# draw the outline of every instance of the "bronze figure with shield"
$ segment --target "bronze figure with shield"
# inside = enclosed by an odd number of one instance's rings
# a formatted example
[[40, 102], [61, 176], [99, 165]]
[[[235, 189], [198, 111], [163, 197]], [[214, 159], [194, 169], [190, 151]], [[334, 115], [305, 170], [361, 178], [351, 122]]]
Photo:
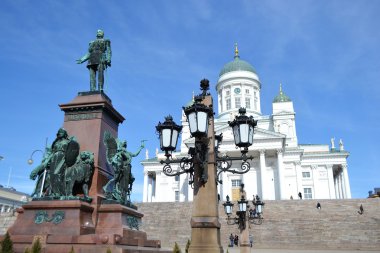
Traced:
[[[71, 198], [75, 194], [73, 189], [76, 183], [83, 190], [82, 194], [88, 200], [88, 189], [93, 172], [94, 164], [93, 153], [86, 151], [80, 152], [80, 148], [79, 144], [74, 136], [69, 137], [67, 132], [64, 128], [60, 128], [57, 133], [56, 138], [49, 149], [46, 152], [41, 164], [37, 168], [33, 170], [30, 176], [33, 180], [39, 176], [37, 180], [36, 187], [32, 196], [36, 196], [36, 192], [40, 191], [41, 193], [39, 197], [48, 197], [54, 199], [64, 199]], [[44, 173], [45, 177], [40, 177]]]

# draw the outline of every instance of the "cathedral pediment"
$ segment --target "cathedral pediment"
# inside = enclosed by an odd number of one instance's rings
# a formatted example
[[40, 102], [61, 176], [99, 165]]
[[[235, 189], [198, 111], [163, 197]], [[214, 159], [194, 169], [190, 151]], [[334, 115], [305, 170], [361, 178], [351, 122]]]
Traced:
[[273, 114], [273, 116], [285, 115], [294, 114], [294, 111], [288, 110], [281, 110], [283, 111], [279, 111]]

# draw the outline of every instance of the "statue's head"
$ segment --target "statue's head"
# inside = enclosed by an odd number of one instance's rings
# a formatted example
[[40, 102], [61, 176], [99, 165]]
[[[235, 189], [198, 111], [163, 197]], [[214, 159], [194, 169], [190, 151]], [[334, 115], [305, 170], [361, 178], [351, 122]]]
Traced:
[[85, 162], [89, 163], [93, 163], [94, 157], [93, 159], [93, 154], [90, 152], [86, 151], [82, 151], [80, 154], [80, 159]]
[[99, 29], [98, 31], [97, 29], [97, 38], [103, 38], [104, 36], [104, 31]]
[[68, 133], [67, 132], [64, 128], [60, 128], [57, 133], [57, 138], [66, 138], [68, 137]]
[[122, 141], [121, 146], [121, 147], [126, 149], [127, 147], [127, 142], [126, 140]]

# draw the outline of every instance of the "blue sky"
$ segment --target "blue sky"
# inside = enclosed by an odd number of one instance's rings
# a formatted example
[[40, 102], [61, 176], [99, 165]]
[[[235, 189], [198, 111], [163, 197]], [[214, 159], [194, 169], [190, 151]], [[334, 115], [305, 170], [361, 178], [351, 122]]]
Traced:
[[[111, 39], [113, 55], [112, 66], [107, 72], [106, 93], [112, 100], [114, 107], [127, 119], [119, 128], [119, 137], [128, 141], [129, 150], [133, 152], [138, 148], [141, 139], [148, 139], [147, 146], [151, 157], [159, 145], [154, 126], [169, 113], [179, 122], [182, 107], [191, 99], [193, 91], [198, 92], [200, 79], [209, 78], [212, 94], [216, 100], [215, 87], [219, 72], [225, 63], [233, 59], [234, 42], [238, 42], [241, 58], [251, 63], [256, 70], [262, 83], [261, 105], [264, 116], [271, 113], [272, 100], [278, 93], [279, 83], [283, 83], [283, 90], [294, 102], [299, 144], [330, 144], [330, 138], [343, 139], [345, 149], [349, 151], [348, 167], [353, 198], [367, 197], [368, 191], [380, 185], [380, 158], [378, 149], [380, 122], [379, 110], [380, 90], [380, 15], [380, 1], [329, 0], [241, 1], [191, 1], [159, 0], [113, 1], [55, 0], [38, 1], [4, 0], [0, 2], [0, 87], [1, 91], [0, 110], [0, 155], [6, 158], [0, 162], [0, 184], [7, 186], [10, 173], [10, 185], [20, 191], [31, 192], [35, 183], [29, 180], [29, 174], [33, 167], [26, 163], [34, 149], [44, 149], [46, 137], [50, 145], [63, 122], [63, 114], [58, 105], [72, 100], [79, 91], [89, 90], [89, 76], [85, 65], [78, 65], [74, 62], [86, 52], [89, 41], [95, 39], [97, 28], [102, 28], [107, 38]], [[146, 156], [143, 151], [133, 162], [133, 172], [136, 178], [132, 200], [142, 201], [143, 167], [138, 163]], [[38, 152], [33, 157], [38, 163], [42, 154]]]

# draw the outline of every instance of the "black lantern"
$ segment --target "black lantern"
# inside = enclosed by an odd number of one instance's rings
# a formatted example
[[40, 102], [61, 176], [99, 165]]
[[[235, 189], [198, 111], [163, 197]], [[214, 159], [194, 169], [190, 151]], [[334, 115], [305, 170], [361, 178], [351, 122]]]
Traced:
[[247, 211], [247, 207], [248, 201], [245, 200], [244, 195], [243, 197], [242, 195], [241, 200], [238, 201], [239, 211], [241, 212], [245, 212]]
[[260, 216], [263, 211], [263, 209], [262, 211], [264, 204], [265, 206], [265, 203], [261, 201], [259, 196], [256, 196], [256, 201], [251, 202], [255, 205], [256, 213]]
[[229, 123], [230, 127], [232, 127], [234, 136], [235, 144], [237, 146], [241, 148], [247, 148], [253, 144], [253, 139], [254, 129], [258, 122], [254, 120], [252, 116], [249, 117], [245, 115], [247, 109], [243, 108], [239, 108], [239, 113], [240, 115], [235, 117], [234, 121], [230, 122]]
[[229, 201], [229, 197], [227, 194], [226, 199], [227, 199], [226, 203], [223, 204], [224, 208], [224, 210], [227, 216], [230, 216], [232, 213], [232, 211], [234, 204]]
[[215, 135], [215, 148], [218, 149], [218, 148], [221, 143], [223, 138], [223, 134], [222, 133], [218, 135]]
[[209, 107], [201, 103], [202, 99], [203, 99], [202, 96], [197, 96], [193, 105], [189, 106], [190, 107], [183, 108], [188, 120], [189, 124], [190, 132], [193, 137], [199, 137], [206, 136], [208, 132], [208, 128], [209, 116], [212, 115], [212, 109]]
[[182, 129], [182, 126], [177, 125], [173, 120], [172, 116], [168, 115], [170, 116], [165, 117], [165, 122], [163, 123], [159, 122], [157, 126], [156, 125], [156, 129], [159, 135], [160, 141], [160, 147], [162, 151], [165, 151], [166, 155], [171, 151], [174, 151], [176, 148], [179, 135]]

